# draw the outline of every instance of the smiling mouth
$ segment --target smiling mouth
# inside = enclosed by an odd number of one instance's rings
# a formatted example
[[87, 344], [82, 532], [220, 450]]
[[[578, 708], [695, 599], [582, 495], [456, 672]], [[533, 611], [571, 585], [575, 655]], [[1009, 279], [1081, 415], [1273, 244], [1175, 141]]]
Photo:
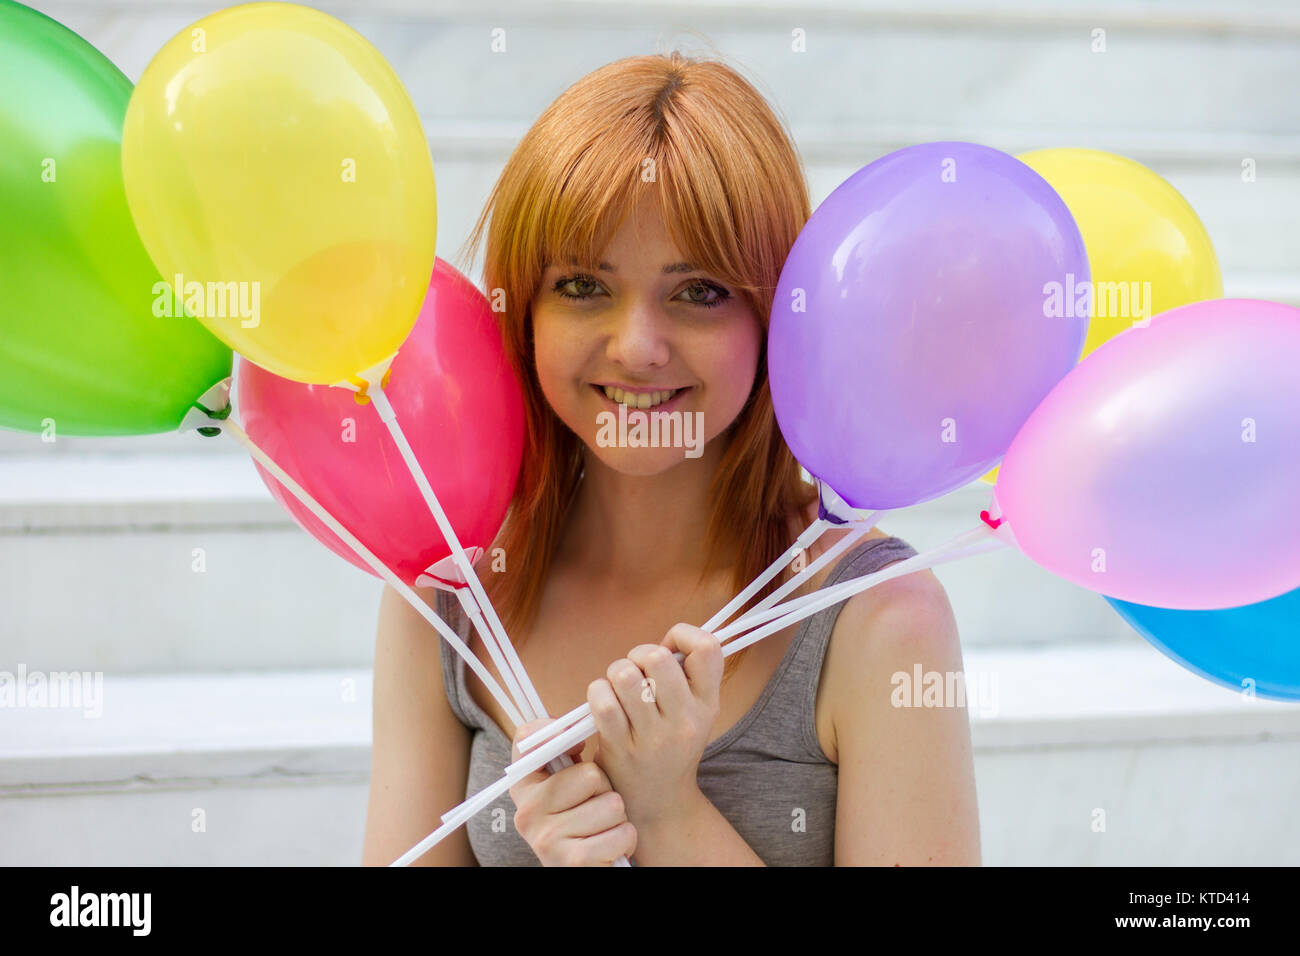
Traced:
[[667, 403], [686, 391], [689, 387], [640, 393], [626, 392], [622, 388], [592, 384], [591, 387], [599, 394], [618, 404], [624, 405], [630, 409], [651, 409]]

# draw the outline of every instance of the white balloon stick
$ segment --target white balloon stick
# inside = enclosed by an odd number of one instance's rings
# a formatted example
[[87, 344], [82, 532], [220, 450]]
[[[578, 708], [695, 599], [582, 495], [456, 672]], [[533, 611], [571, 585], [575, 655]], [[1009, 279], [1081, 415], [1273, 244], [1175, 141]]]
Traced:
[[400, 579], [257, 445], [251, 439], [232, 417], [213, 423], [241, 443], [251, 455], [324, 524], [341, 539], [435, 628], [470, 666], [494, 698], [512, 719], [522, 723], [522, 715], [489, 672], [452, 629], [404, 582]]
[[[767, 618], [774, 610], [782, 615], [723, 646], [723, 656], [728, 656], [823, 609], [886, 581], [952, 561], [1009, 546], [1005, 536], [996, 536], [987, 524], [981, 524], [930, 550], [895, 563], [876, 572], [856, 577], [786, 605], [798, 605], [790, 611], [785, 604], [760, 613]], [[502, 778], [444, 816], [445, 825], [420, 844], [426, 848], [435, 844], [467, 819], [515, 782], [595, 732], [594, 721], [588, 716], [549, 741], [506, 767]]]

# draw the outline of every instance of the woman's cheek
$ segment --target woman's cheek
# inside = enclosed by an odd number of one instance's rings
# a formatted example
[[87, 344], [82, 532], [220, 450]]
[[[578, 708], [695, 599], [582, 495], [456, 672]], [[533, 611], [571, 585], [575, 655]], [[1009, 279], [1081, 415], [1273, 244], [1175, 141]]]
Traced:
[[729, 426], [742, 411], [753, 387], [758, 368], [758, 362], [761, 345], [761, 329], [756, 318], [750, 316], [749, 321], [723, 340], [710, 343], [707, 354], [715, 356], [717, 364], [712, 371], [712, 381], [729, 383], [726, 389], [713, 389], [718, 407], [707, 410], [717, 416], [717, 422], [705, 421], [706, 431], [711, 434], [719, 433]]
[[534, 360], [540, 385], [545, 398], [560, 417], [567, 422], [572, 413], [568, 406], [572, 400], [570, 384], [574, 377], [568, 370], [571, 364], [567, 357], [568, 351], [563, 336], [557, 335], [554, 324], [550, 322], [546, 312], [534, 311], [533, 318], [534, 340]]

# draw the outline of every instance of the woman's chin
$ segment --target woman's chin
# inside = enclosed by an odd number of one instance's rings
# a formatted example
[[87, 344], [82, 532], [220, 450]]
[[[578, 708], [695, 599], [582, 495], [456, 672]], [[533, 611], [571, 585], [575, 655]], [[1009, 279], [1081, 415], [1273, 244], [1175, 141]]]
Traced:
[[660, 474], [686, 461], [695, 460], [686, 456], [682, 448], [662, 447], [603, 447], [589, 440], [587, 445], [590, 452], [603, 464], [612, 470], [624, 475], [645, 477]]

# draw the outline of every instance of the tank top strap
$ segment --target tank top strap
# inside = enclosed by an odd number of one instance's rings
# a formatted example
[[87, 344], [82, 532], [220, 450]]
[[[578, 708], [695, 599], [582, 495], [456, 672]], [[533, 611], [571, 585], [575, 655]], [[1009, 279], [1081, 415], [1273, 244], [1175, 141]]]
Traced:
[[[462, 724], [471, 729], [484, 729], [480, 715], [480, 709], [470, 696], [463, 676], [466, 669], [465, 662], [445, 638], [437, 634], [443, 681], [447, 700], [454, 715]], [[469, 621], [463, 612], [457, 599], [448, 591], [438, 587], [435, 594], [434, 611], [466, 644], [469, 637]]]
[[[830, 763], [820, 744], [815, 720], [816, 702], [823, 663], [838, 616], [846, 602], [841, 601], [804, 619], [780, 668], [753, 721], [746, 726], [732, 744], [795, 760]], [[888, 536], [860, 542], [843, 555], [826, 578], [823, 588], [874, 572], [896, 561], [916, 555], [915, 549], [903, 539]]]

